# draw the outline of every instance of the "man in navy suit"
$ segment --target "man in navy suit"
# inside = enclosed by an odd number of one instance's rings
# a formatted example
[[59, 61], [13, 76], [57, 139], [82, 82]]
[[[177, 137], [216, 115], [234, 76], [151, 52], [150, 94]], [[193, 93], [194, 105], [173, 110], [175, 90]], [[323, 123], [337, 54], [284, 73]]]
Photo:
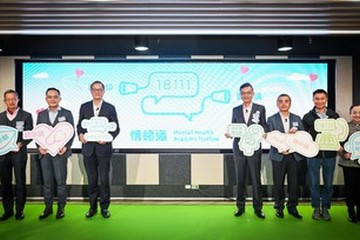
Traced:
[[[298, 200], [297, 163], [305, 158], [301, 155], [296, 153], [289, 153], [288, 150], [281, 152], [275, 147], [271, 146], [269, 156], [269, 158], [272, 162], [274, 188], [273, 192], [275, 201], [276, 216], [280, 218], [285, 217], [283, 212], [285, 201], [285, 196], [284, 185], [285, 175], [287, 175], [288, 193], [288, 200], [287, 205], [288, 213], [301, 220], [302, 216], [297, 211]], [[289, 95], [285, 94], [280, 94], [277, 99], [277, 105], [279, 112], [269, 117], [267, 122], [268, 132], [276, 130], [285, 133], [294, 133], [298, 130], [305, 130], [300, 117], [290, 112], [289, 110], [291, 106], [291, 99]]]
[[[237, 181], [237, 195], [236, 200], [237, 210], [234, 215], [237, 217], [241, 216], [245, 211], [246, 183], [246, 177], [248, 173], [251, 179], [253, 196], [253, 205], [254, 211], [257, 217], [264, 219], [265, 215], [262, 211], [262, 188], [260, 176], [261, 164], [261, 159], [262, 149], [255, 151], [253, 155], [249, 157], [244, 155], [244, 154], [239, 148], [238, 144], [240, 140], [239, 138], [234, 138], [233, 145], [233, 152]], [[243, 103], [233, 109], [232, 118], [232, 123], [244, 123], [248, 126], [255, 124], [260, 124], [266, 132], [266, 111], [264, 106], [252, 102], [254, 94], [253, 86], [249, 83], [245, 83], [240, 86], [240, 93]], [[226, 137], [230, 137], [227, 133]]]
[[[33, 128], [33, 122], [32, 115], [18, 107], [19, 98], [18, 97], [18, 93], [11, 89], [4, 92], [4, 101], [7, 108], [4, 112], [0, 113], [0, 124], [18, 129], [18, 137], [16, 143], [18, 150], [10, 152], [0, 157], [0, 168], [1, 188], [4, 213], [0, 219], [4, 221], [14, 215], [14, 195], [16, 196], [15, 205], [15, 211], [16, 209], [15, 218], [18, 220], [22, 220], [25, 216], [23, 212], [26, 200], [26, 176], [27, 150], [27, 146], [32, 140], [24, 140], [22, 136], [23, 131], [30, 130]], [[12, 183], [13, 169], [16, 181], [15, 190], [15, 195], [14, 193]]]
[[[58, 206], [56, 216], [57, 219], [62, 219], [65, 215], [65, 207], [68, 193], [66, 184], [67, 174], [67, 163], [68, 159], [71, 155], [71, 147], [74, 137], [74, 135], [59, 151], [55, 157], [51, 156], [44, 147], [38, 146], [38, 150], [40, 154], [40, 162], [42, 170], [45, 209], [39, 217], [39, 219], [44, 219], [54, 212], [52, 207], [54, 198], [54, 178], [57, 186]], [[48, 105], [48, 109], [44, 110], [38, 114], [37, 120], [37, 124], [45, 124], [54, 127], [61, 122], [67, 122], [74, 126], [74, 122], [72, 113], [66, 109], [59, 106], [61, 100], [60, 91], [55, 88], [48, 88], [46, 92], [46, 100]]]
[[[84, 157], [84, 163], [88, 179], [88, 191], [90, 204], [90, 208], [86, 215], [87, 218], [92, 218], [97, 212], [97, 207], [98, 197], [100, 197], [100, 203], [101, 213], [104, 218], [110, 218], [110, 213], [108, 209], [110, 204], [110, 178], [109, 176], [111, 159], [113, 150], [111, 141], [109, 142], [101, 141], [93, 142], [87, 141], [84, 135], [88, 131], [81, 126], [81, 122], [86, 119], [87, 120], [95, 116], [107, 117], [108, 121], [116, 123], [116, 130], [110, 133], [114, 139], [119, 134], [120, 130], [116, 111], [114, 106], [104, 101], [103, 96], [105, 92], [105, 87], [103, 83], [99, 81], [96, 81], [91, 84], [91, 93], [94, 100], [82, 104], [80, 108], [79, 121], [77, 127], [77, 132], [79, 136], [79, 139], [82, 143], [82, 153]], [[98, 186], [98, 179], [100, 176], [100, 186]]]

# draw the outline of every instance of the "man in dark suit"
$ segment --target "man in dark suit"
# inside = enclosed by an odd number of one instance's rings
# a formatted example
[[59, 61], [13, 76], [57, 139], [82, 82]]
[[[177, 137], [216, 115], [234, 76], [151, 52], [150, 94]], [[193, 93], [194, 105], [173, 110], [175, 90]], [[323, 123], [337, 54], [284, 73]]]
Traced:
[[26, 200], [26, 172], [25, 174], [27, 159], [27, 146], [32, 140], [24, 140], [22, 136], [23, 131], [30, 130], [33, 128], [33, 120], [31, 114], [19, 108], [18, 105], [19, 100], [18, 93], [11, 89], [4, 92], [4, 100], [7, 110], [1, 113], [0, 114], [0, 124], [18, 129], [18, 136], [16, 144], [19, 150], [10, 152], [4, 155], [0, 156], [0, 169], [2, 200], [4, 211], [1, 219], [4, 221], [14, 215], [14, 196], [12, 184], [12, 174], [14, 169], [15, 178], [16, 182], [15, 189], [16, 202], [15, 207], [16, 212], [14, 217], [18, 220], [21, 220], [25, 217], [23, 212]]
[[[98, 197], [100, 197], [100, 203], [101, 213], [104, 218], [110, 218], [110, 213], [108, 209], [110, 204], [110, 178], [109, 176], [111, 159], [113, 150], [111, 141], [109, 142], [101, 141], [93, 142], [87, 141], [84, 135], [88, 131], [80, 125], [83, 120], [87, 120], [95, 116], [107, 117], [108, 121], [116, 123], [116, 130], [110, 133], [114, 139], [119, 134], [120, 130], [116, 111], [114, 106], [104, 101], [103, 96], [105, 91], [105, 87], [103, 83], [99, 81], [96, 81], [91, 84], [91, 93], [94, 100], [82, 104], [80, 108], [79, 121], [77, 127], [77, 132], [79, 136], [79, 139], [82, 143], [82, 153], [84, 157], [84, 163], [88, 179], [88, 191], [90, 204], [90, 208], [86, 215], [87, 219], [93, 217], [97, 212], [97, 207]], [[98, 186], [98, 179], [100, 176], [100, 186]]]
[[[297, 212], [298, 198], [297, 163], [305, 158], [301, 155], [296, 153], [289, 153], [289, 149], [281, 152], [275, 147], [271, 146], [269, 155], [269, 159], [272, 160], [273, 177], [274, 185], [274, 195], [275, 203], [274, 207], [276, 210], [276, 216], [280, 218], [284, 218], [283, 208], [284, 210], [285, 196], [284, 186], [285, 176], [287, 174], [288, 194], [288, 200], [287, 205], [288, 213], [301, 220], [302, 216]], [[289, 110], [291, 106], [291, 99], [289, 95], [285, 94], [281, 94], [277, 99], [277, 105], [279, 112], [268, 118], [267, 124], [268, 128], [267, 127], [268, 132], [276, 130], [285, 133], [294, 133], [298, 130], [305, 130], [300, 117], [290, 112]]]
[[[246, 177], [248, 173], [251, 179], [253, 196], [253, 205], [254, 211], [257, 217], [264, 219], [265, 215], [262, 211], [262, 188], [260, 176], [261, 164], [261, 159], [262, 149], [255, 151], [253, 155], [249, 157], [245, 155], [239, 148], [239, 138], [234, 138], [233, 145], [233, 154], [235, 163], [235, 167], [237, 179], [237, 195], [236, 200], [237, 210], [234, 215], [237, 217], [241, 216], [245, 211], [246, 183]], [[240, 105], [234, 108], [232, 114], [232, 123], [244, 123], [248, 126], [255, 124], [260, 124], [266, 132], [266, 111], [264, 106], [252, 102], [254, 91], [252, 85], [249, 83], [245, 83], [240, 86], [240, 93], [243, 104]], [[226, 137], [230, 137], [227, 133]]]
[[[43, 220], [53, 213], [54, 187], [54, 179], [57, 186], [58, 206], [56, 216], [57, 219], [62, 219], [65, 215], [65, 207], [68, 193], [66, 184], [67, 174], [67, 161], [71, 154], [71, 147], [74, 137], [74, 135], [59, 151], [57, 155], [54, 157], [50, 155], [45, 147], [38, 146], [38, 150], [40, 154], [40, 161], [43, 178], [43, 185], [45, 209], [38, 218]], [[61, 100], [60, 91], [55, 88], [48, 88], [46, 92], [46, 101], [48, 105], [48, 108], [39, 113], [37, 119], [37, 124], [45, 124], [54, 127], [61, 122], [67, 122], [74, 126], [73, 114], [68, 110], [59, 106]]]

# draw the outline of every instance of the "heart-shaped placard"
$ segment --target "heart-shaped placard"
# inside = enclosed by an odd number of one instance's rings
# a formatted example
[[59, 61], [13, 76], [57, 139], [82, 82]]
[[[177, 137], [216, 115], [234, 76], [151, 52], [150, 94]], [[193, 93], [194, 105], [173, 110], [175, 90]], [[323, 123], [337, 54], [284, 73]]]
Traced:
[[59, 153], [60, 149], [64, 147], [69, 140], [73, 137], [74, 133], [74, 128], [70, 123], [66, 122], [59, 122], [54, 128], [46, 124], [39, 124], [31, 131], [24, 131], [23, 136], [24, 139], [32, 139], [39, 145], [43, 148], [46, 149], [49, 154], [54, 157]]

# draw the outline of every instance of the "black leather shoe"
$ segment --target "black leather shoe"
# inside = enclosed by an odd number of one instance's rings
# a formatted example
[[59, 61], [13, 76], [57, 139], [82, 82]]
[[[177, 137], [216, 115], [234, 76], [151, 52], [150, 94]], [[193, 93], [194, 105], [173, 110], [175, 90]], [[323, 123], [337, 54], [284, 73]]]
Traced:
[[353, 223], [357, 223], [359, 221], [357, 217], [355, 216], [357, 215], [349, 215], [348, 218], [349, 222]]
[[57, 211], [56, 215], [56, 219], [59, 219], [64, 218], [65, 214], [64, 208], [58, 208]]
[[21, 212], [16, 212], [15, 217], [16, 220], [21, 220], [25, 218], [25, 216], [23, 212], [24, 211], [19, 211]]
[[261, 219], [265, 219], [265, 214], [260, 210], [255, 210], [254, 212], [257, 217]]
[[302, 219], [302, 217], [299, 213], [296, 208], [290, 208], [292, 209], [288, 209], [288, 213], [296, 218], [301, 219]]
[[89, 210], [86, 214], [86, 218], [91, 218], [97, 213], [97, 209], [89, 209]]
[[108, 209], [102, 209], [101, 211], [101, 215], [105, 218], [109, 218], [111, 215]]
[[52, 208], [47, 208], [40, 214], [39, 219], [45, 219], [50, 215], [54, 212], [53, 211]]
[[9, 219], [10, 217], [14, 216], [14, 212], [6, 212], [2, 215], [1, 220], [1, 221], [5, 221]]
[[280, 218], [284, 218], [284, 216], [283, 209], [276, 209], [276, 214], [275, 212], [276, 217]]
[[234, 214], [235, 217], [239, 217], [245, 213], [245, 208], [241, 208], [237, 210]]

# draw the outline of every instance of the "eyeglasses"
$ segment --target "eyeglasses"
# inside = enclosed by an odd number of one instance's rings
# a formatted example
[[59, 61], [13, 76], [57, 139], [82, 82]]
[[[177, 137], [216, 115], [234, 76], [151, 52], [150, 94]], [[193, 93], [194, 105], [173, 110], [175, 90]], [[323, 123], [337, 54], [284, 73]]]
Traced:
[[98, 89], [92, 88], [91, 91], [96, 92], [103, 92], [105, 90], [103, 89]]
[[7, 98], [9, 99], [4, 99], [5, 102], [10, 102], [12, 101], [15, 102], [19, 100], [16, 98]]

